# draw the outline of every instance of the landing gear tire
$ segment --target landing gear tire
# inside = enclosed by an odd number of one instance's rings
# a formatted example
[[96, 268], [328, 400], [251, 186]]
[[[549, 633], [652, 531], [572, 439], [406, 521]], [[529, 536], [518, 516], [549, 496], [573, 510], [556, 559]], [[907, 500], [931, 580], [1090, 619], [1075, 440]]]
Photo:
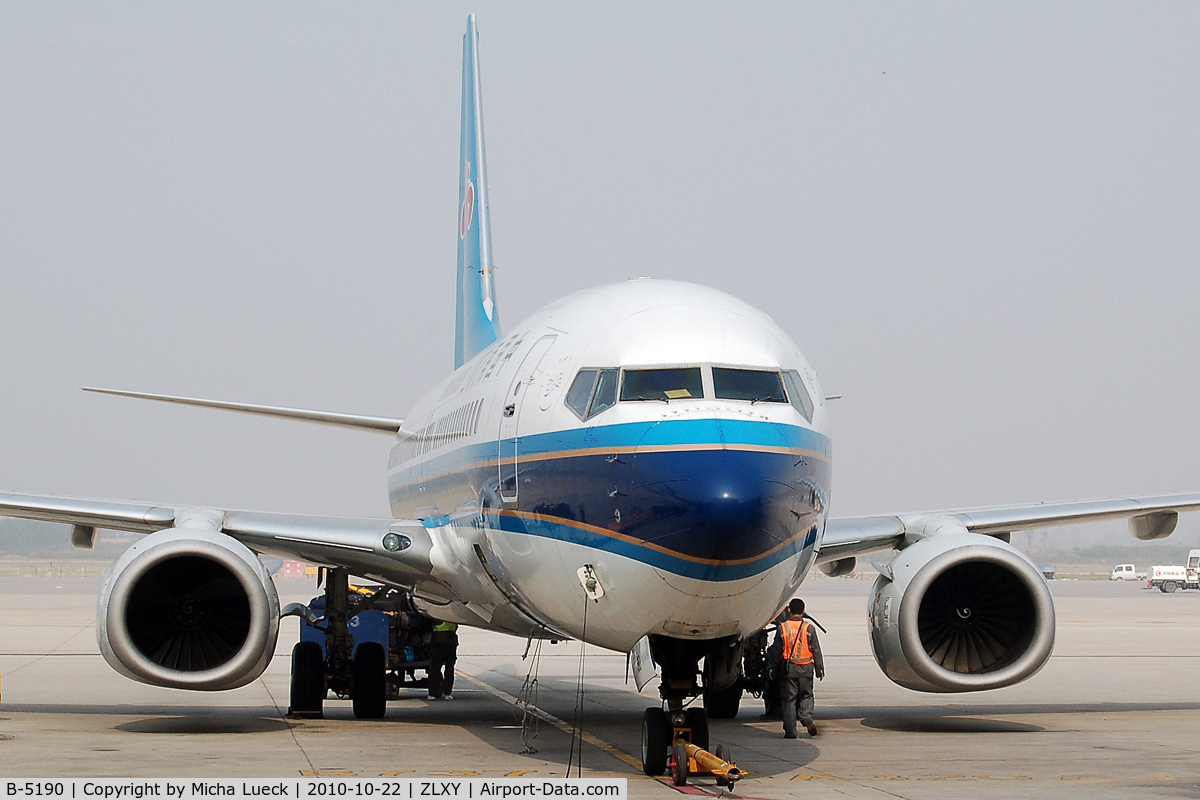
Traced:
[[321, 717], [323, 713], [323, 701], [326, 694], [323, 653], [319, 644], [311, 641], [301, 641], [294, 646], [292, 654], [289, 715], [297, 717]]
[[353, 711], [356, 718], [363, 719], [378, 719], [385, 716], [387, 691], [386, 678], [386, 655], [381, 645], [376, 642], [365, 642], [356, 648], [353, 661]]
[[[731, 754], [728, 745], [722, 743], [717, 745], [714, 754], [719, 760], [727, 763], [731, 762]], [[721, 776], [716, 776], [716, 784], [719, 786], [725, 786], [729, 785], [728, 778]]]
[[686, 710], [686, 724], [691, 730], [691, 742], [704, 750], [708, 750], [710, 741], [708, 719], [705, 709], [694, 707]]
[[642, 763], [644, 775], [655, 777], [661, 775], [666, 771], [668, 750], [670, 746], [671, 728], [665, 713], [661, 708], [646, 708], [643, 715], [642, 726]]
[[709, 717], [713, 719], [731, 719], [737, 717], [743, 692], [741, 676], [732, 685], [720, 690], [710, 690], [706, 688], [703, 694], [703, 703]]
[[676, 742], [672, 749], [671, 767], [672, 783], [676, 786], [682, 786], [686, 785], [689, 775], [689, 760], [686, 745], [682, 742]]

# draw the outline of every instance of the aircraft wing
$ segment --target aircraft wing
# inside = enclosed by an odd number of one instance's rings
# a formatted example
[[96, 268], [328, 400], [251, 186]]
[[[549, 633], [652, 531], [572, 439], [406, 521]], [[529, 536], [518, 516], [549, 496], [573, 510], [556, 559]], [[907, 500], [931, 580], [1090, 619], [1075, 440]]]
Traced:
[[1002, 537], [1016, 531], [1124, 518], [1130, 520], [1131, 533], [1142, 541], [1163, 538], [1173, 532], [1179, 513], [1200, 510], [1200, 493], [1141, 497], [1074, 501], [1010, 506], [832, 519], [828, 521], [817, 560], [817, 564], [830, 564], [839, 560], [904, 545], [907, 541], [941, 532], [969, 532]]
[[[336, 566], [365, 577], [388, 576], [387, 581], [411, 585], [430, 578], [433, 542], [428, 529], [418, 520], [308, 516], [266, 512], [206, 509], [135, 502], [49, 496], [0, 493], [0, 515], [69, 524], [73, 525], [72, 544], [86, 548], [94, 544], [96, 530], [102, 528], [148, 534], [166, 528], [197, 525], [229, 535], [259, 553], [303, 560], [316, 565]], [[388, 532], [399, 534], [404, 545], [394, 552], [384, 549], [383, 540]]]

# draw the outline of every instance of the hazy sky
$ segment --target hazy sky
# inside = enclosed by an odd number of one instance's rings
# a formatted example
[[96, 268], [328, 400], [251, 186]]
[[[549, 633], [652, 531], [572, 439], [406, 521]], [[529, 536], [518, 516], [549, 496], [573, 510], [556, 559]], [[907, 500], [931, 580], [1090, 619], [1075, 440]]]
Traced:
[[[384, 515], [388, 437], [84, 394], [89, 385], [398, 416], [451, 368], [462, 32], [467, 12], [478, 13], [498, 301], [511, 325], [550, 299], [589, 285], [644, 275], [709, 283], [763, 308], [799, 342], [835, 402], [835, 515], [1200, 490], [1200, 59], [1196, 3], [489, 3], [288, 3], [3, 3], [0, 12], [0, 489], [292, 511]], [[1173, 542], [1200, 541], [1200, 518], [1191, 517]]]

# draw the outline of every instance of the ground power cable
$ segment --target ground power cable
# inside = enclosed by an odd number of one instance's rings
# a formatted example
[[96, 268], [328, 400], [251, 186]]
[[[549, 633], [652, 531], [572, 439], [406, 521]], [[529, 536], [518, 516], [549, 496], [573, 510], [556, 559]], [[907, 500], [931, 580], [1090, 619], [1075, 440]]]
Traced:
[[[570, 749], [566, 773], [566, 777], [570, 777], [572, 765], [574, 762], [577, 777], [582, 778], [583, 729], [582, 724], [585, 695], [586, 633], [587, 625], [588, 596], [585, 592], [581, 635], [580, 639], [581, 647], [577, 678], [574, 720]], [[578, 762], [574, 761], [576, 746], [578, 746]]]
[[538, 700], [538, 678], [542, 645], [540, 638], [534, 647], [531, 663], [513, 710], [519, 711], [523, 746], [522, 754], [533, 754], [538, 752], [536, 745], [539, 734], [540, 717], [536, 712]]

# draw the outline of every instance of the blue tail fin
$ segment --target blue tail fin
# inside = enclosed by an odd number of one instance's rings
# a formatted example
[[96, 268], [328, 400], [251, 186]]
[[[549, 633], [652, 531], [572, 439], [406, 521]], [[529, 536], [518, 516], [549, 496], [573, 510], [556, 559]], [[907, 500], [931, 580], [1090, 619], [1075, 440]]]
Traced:
[[478, 39], [474, 15], [469, 15], [464, 40], [462, 98], [462, 122], [460, 152], [460, 209], [458, 254], [455, 368], [460, 366], [498, 338], [499, 322], [494, 293], [483, 130], [478, 61]]

